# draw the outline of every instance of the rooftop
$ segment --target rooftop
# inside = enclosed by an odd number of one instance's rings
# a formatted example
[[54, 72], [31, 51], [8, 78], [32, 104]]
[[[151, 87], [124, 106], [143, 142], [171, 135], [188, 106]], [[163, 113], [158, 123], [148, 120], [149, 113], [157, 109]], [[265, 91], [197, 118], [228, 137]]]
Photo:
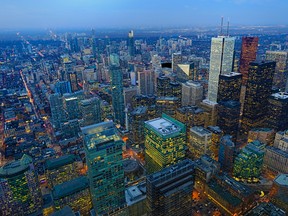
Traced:
[[135, 108], [131, 113], [131, 115], [138, 115], [145, 114], [147, 111], [147, 107], [145, 106], [139, 106]]
[[288, 174], [279, 174], [274, 180], [274, 182], [281, 186], [287, 188], [288, 190]]
[[65, 165], [73, 163], [76, 159], [77, 158], [73, 155], [65, 155], [58, 158], [55, 158], [47, 160], [46, 163], [46, 167], [48, 170], [52, 170], [60, 167]]
[[199, 135], [200, 136], [208, 136], [213, 134], [208, 130], [205, 128], [201, 126], [195, 126], [191, 128], [190, 127], [190, 131], [195, 133]]
[[129, 206], [130, 206], [136, 203], [146, 199], [146, 182], [142, 182], [137, 185], [132, 186], [126, 189], [125, 191], [125, 195], [126, 201], [128, 205]]
[[24, 154], [20, 160], [10, 162], [6, 164], [0, 168], [0, 177], [5, 177], [3, 178], [10, 177], [11, 177], [24, 172], [29, 169], [30, 165], [31, 163], [32, 165], [32, 158], [29, 156], [25, 154]]
[[229, 77], [242, 76], [242, 74], [240, 73], [235, 72], [231, 72], [226, 74], [222, 74], [219, 76]]
[[64, 197], [68, 196], [81, 191], [89, 187], [89, 182], [87, 178], [88, 177], [83, 176], [82, 177], [76, 178], [72, 180], [59, 184], [54, 187], [52, 192], [54, 200], [55, 199], [60, 199]]
[[75, 216], [74, 212], [72, 211], [71, 207], [67, 206], [64, 207], [58, 211], [55, 212], [50, 215], [52, 216]]
[[284, 92], [277, 92], [279, 93], [275, 93], [271, 95], [271, 97], [277, 100], [288, 100], [288, 94]]
[[284, 213], [286, 212], [281, 209], [272, 204], [273, 203], [267, 202], [269, 203], [261, 203], [250, 211], [250, 212], [245, 215], [248, 216], [263, 216], [267, 215], [274, 216], [283, 216], [287, 215]]

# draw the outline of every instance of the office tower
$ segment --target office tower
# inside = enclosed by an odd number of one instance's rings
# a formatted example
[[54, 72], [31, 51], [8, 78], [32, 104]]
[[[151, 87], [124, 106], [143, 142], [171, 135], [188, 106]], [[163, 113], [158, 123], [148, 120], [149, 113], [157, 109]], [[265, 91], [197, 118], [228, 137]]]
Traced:
[[194, 182], [194, 163], [190, 160], [186, 159], [176, 164], [162, 170], [151, 175], [147, 176], [146, 182], [147, 190], [147, 211], [148, 215], [155, 216], [173, 215], [174, 216], [186, 216], [191, 215], [192, 209], [192, 193]]
[[239, 123], [240, 117], [240, 109], [241, 105], [239, 101], [229, 100], [227, 101], [221, 101], [217, 104], [219, 104], [218, 109], [218, 114], [217, 125], [223, 130], [224, 134], [228, 134], [232, 136], [232, 141], [236, 142], [238, 130]]
[[208, 90], [208, 100], [209, 100], [213, 102], [217, 102], [218, 94], [218, 89], [219, 75], [227, 74], [233, 71], [234, 52], [234, 48], [235, 38], [224, 36], [219, 36], [216, 38], [212, 38], [211, 46], [210, 63], [209, 77]]
[[124, 126], [125, 122], [124, 104], [123, 89], [123, 75], [120, 66], [119, 60], [119, 56], [115, 54], [111, 54], [110, 57], [110, 68], [111, 84], [112, 98], [112, 102], [114, 114], [115, 123], [117, 123], [123, 126]]
[[172, 71], [173, 73], [177, 73], [178, 65], [178, 64], [182, 63], [182, 54], [180, 53], [173, 53], [172, 56]]
[[78, 138], [78, 134], [80, 131], [80, 125], [78, 119], [72, 119], [74, 120], [69, 120], [66, 122], [61, 124], [61, 133], [60, 138], [66, 140], [64, 139]]
[[232, 137], [229, 135], [225, 135], [220, 139], [220, 143], [218, 157], [218, 162], [220, 163], [221, 169], [221, 170], [226, 172], [231, 173], [233, 169], [233, 163], [234, 159], [235, 145], [233, 141], [232, 142]]
[[150, 70], [145, 70], [143, 71], [139, 71], [138, 74], [138, 80], [139, 94], [145, 95], [149, 95], [149, 94], [153, 95], [154, 93], [154, 71]]
[[70, 71], [67, 75], [67, 78], [71, 85], [72, 92], [78, 91], [79, 90], [78, 85], [78, 83], [77, 72], [75, 71], [71, 72]]
[[179, 108], [180, 107], [179, 102], [179, 98], [177, 97], [157, 97], [156, 102], [156, 116], [161, 116], [162, 113], [165, 113], [169, 115], [170, 116], [175, 117], [177, 108]]
[[170, 85], [169, 87], [170, 82], [170, 78], [169, 78], [165, 76], [159, 76], [159, 78], [158, 76], [156, 80], [157, 86], [157, 96], [167, 96], [169, 94], [170, 90]]
[[169, 87], [170, 91], [168, 95], [165, 96], [169, 96], [176, 97], [179, 99], [179, 105], [181, 105], [181, 100], [182, 90], [182, 86], [179, 82], [175, 81], [171, 81], [169, 84]]
[[280, 92], [271, 95], [268, 100], [268, 110], [267, 115], [266, 126], [275, 130], [275, 131], [279, 131], [286, 130], [288, 127], [288, 94], [285, 94]]
[[128, 54], [132, 57], [136, 56], [135, 55], [135, 50], [134, 37], [134, 33], [132, 29], [130, 32], [129, 30], [128, 37]]
[[65, 94], [63, 100], [64, 98], [64, 108], [67, 114], [68, 120], [78, 119], [80, 116], [80, 112], [79, 107], [78, 98], [71, 94]]
[[223, 135], [224, 135], [223, 130], [218, 126], [208, 126], [207, 128], [212, 134], [212, 144], [211, 148], [212, 152], [212, 156], [213, 155], [215, 156], [213, 157], [212, 158], [218, 161], [218, 157], [219, 151], [220, 141]]
[[266, 51], [266, 60], [269, 61], [274, 61], [276, 62], [276, 66], [275, 71], [273, 75], [273, 87], [275, 87], [284, 91], [286, 86], [287, 81], [288, 65], [288, 52], [286, 51]]
[[88, 176], [90, 184], [90, 190], [92, 198], [92, 202], [96, 215], [102, 215], [109, 214], [124, 207], [125, 203], [125, 195], [124, 176], [122, 156], [122, 150], [123, 142], [116, 132], [113, 121], [96, 124], [81, 128], [83, 135], [83, 143], [86, 157], [86, 161], [88, 168]]
[[202, 155], [207, 154], [205, 155], [211, 156], [212, 152], [211, 150], [212, 142], [212, 133], [208, 130], [200, 126], [195, 126], [191, 128], [188, 134], [189, 143], [188, 146], [190, 152], [191, 152], [194, 159], [199, 159]]
[[198, 126], [204, 126], [205, 120], [204, 110], [196, 106], [183, 106], [177, 109], [176, 110], [175, 119], [183, 123], [189, 128], [189, 127]]
[[99, 99], [95, 97], [89, 99], [81, 100], [80, 105], [80, 110], [82, 114], [82, 119], [83, 121], [81, 123], [82, 126], [86, 126], [98, 123], [101, 121], [101, 114], [100, 103], [100, 99]]
[[45, 165], [45, 169], [46, 173], [45, 174], [47, 178], [48, 182], [48, 183], [52, 188], [56, 185], [60, 184], [73, 179], [79, 176], [77, 172], [77, 163], [76, 159], [77, 159], [75, 155], [65, 155], [58, 158], [55, 158], [46, 160]]
[[146, 200], [146, 182], [144, 181], [142, 182], [141, 182], [136, 185], [131, 186], [127, 188], [126, 188], [125, 192], [126, 204], [127, 202], [129, 216], [142, 216], [147, 215], [146, 202], [147, 198]]
[[197, 76], [197, 68], [194, 67], [194, 63], [192, 62], [193, 63], [188, 63], [178, 64], [177, 70], [176, 73], [176, 77], [177, 81], [184, 82], [191, 80], [196, 81], [198, 77]]
[[266, 215], [283, 216], [287, 215], [286, 214], [285, 211], [277, 207], [270, 202], [264, 202], [259, 204], [245, 215], [249, 216]]
[[69, 81], [59, 81], [55, 83], [55, 88], [54, 92], [59, 94], [62, 95], [66, 93], [72, 93], [71, 85]]
[[148, 173], [152, 173], [160, 170], [166, 167], [174, 164], [183, 159], [185, 155], [186, 137], [186, 129], [185, 125], [170, 117], [162, 113], [162, 117], [150, 120], [145, 122], [145, 158], [147, 170]]
[[131, 131], [132, 139], [135, 144], [144, 143], [144, 121], [147, 121], [148, 119], [147, 110], [148, 112], [148, 107], [146, 106], [138, 106], [131, 112], [131, 116], [132, 120], [131, 125]]
[[124, 88], [123, 92], [124, 96], [124, 103], [125, 107], [127, 107], [131, 109], [132, 108], [133, 98], [133, 97], [137, 95], [138, 91], [138, 88], [135, 86], [132, 87]]
[[52, 93], [49, 97], [49, 100], [51, 112], [51, 121], [54, 129], [59, 130], [61, 125], [62, 122], [63, 124], [66, 120], [66, 117], [64, 109], [63, 102], [61, 95], [57, 93], [53, 94]]
[[251, 62], [250, 65], [247, 83], [246, 88], [245, 100], [244, 105], [241, 126], [241, 130], [242, 134], [247, 133], [250, 129], [264, 126], [265, 120], [267, 116], [268, 98], [271, 96], [273, 76], [275, 69], [275, 62]]
[[206, 99], [199, 104], [199, 107], [203, 109], [204, 110], [205, 118], [204, 116], [205, 120], [204, 127], [212, 126], [216, 126], [217, 121], [218, 109], [218, 104], [213, 102]]
[[245, 85], [247, 84], [248, 77], [249, 65], [250, 63], [256, 60], [258, 45], [259, 38], [257, 37], [242, 37], [242, 45], [240, 59], [239, 71], [242, 75], [242, 84]]
[[265, 145], [259, 141], [257, 140], [247, 144], [235, 158], [234, 163], [233, 172], [233, 176], [239, 178], [243, 178], [247, 179], [252, 178], [259, 178], [261, 174], [263, 164], [264, 152]]
[[231, 72], [231, 73], [220, 75], [219, 77], [218, 96], [217, 101], [224, 101], [229, 100], [240, 101], [241, 84], [242, 80], [242, 75], [239, 73]]
[[181, 102], [182, 106], [189, 106], [187, 105], [193, 106], [198, 105], [203, 99], [203, 86], [198, 82], [192, 81], [190, 80], [182, 84], [182, 98]]
[[52, 192], [53, 199], [56, 211], [57, 210], [59, 210], [67, 206], [71, 207], [74, 212], [78, 212], [82, 215], [90, 215], [90, 211], [92, 208], [92, 202], [90, 193], [89, 188], [89, 182], [86, 176], [82, 176], [82, 177], [75, 178], [71, 180], [57, 185], [53, 187]]
[[273, 181], [271, 197], [271, 202], [278, 207], [282, 209], [286, 212], [286, 216], [287, 215], [288, 209], [288, 196], [287, 198], [288, 190], [288, 177], [287, 173], [280, 173], [280, 174], [276, 176], [276, 177]]
[[32, 159], [30, 156], [24, 154], [20, 160], [9, 162], [0, 168], [0, 211], [1, 215], [6, 216], [23, 215], [29, 215], [35, 213], [41, 213], [42, 205], [42, 198], [40, 188], [38, 182], [38, 176], [33, 164]]
[[274, 141], [275, 135], [275, 131], [273, 129], [269, 128], [254, 128], [250, 130], [248, 134], [248, 142], [251, 142], [255, 140], [259, 140], [262, 143], [266, 145], [272, 145]]

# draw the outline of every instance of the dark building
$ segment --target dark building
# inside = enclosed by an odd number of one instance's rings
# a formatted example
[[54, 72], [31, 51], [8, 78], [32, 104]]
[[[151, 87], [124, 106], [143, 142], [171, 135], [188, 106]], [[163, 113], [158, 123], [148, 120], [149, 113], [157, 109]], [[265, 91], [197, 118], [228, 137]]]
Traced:
[[258, 42], [259, 38], [257, 37], [243, 37], [242, 40], [242, 46], [240, 58], [240, 63], [239, 72], [241, 73], [243, 77], [242, 81], [243, 85], [246, 85], [247, 83], [248, 78], [249, 64], [254, 61], [256, 60], [257, 50], [258, 46]]
[[288, 95], [283, 93], [276, 93], [271, 95], [271, 96], [268, 100], [268, 111], [266, 123], [267, 127], [274, 129], [276, 131], [283, 131], [287, 129], [288, 127]]
[[240, 99], [241, 85], [242, 79], [242, 75], [239, 73], [232, 72], [228, 74], [224, 74], [219, 76], [218, 93], [217, 101], [230, 100], [239, 101]]
[[134, 38], [134, 33], [132, 29], [130, 32], [129, 30], [128, 37], [128, 52], [131, 57], [134, 57], [135, 53], [135, 49]]
[[224, 134], [228, 134], [231, 135], [234, 142], [236, 141], [239, 123], [240, 113], [240, 109], [241, 105], [239, 101], [230, 100], [228, 101], [221, 101], [217, 104], [219, 104], [218, 109], [218, 116], [217, 125], [223, 130]]
[[241, 132], [242, 134], [246, 134], [250, 129], [257, 127], [263, 127], [265, 122], [266, 116], [267, 118], [268, 99], [271, 95], [272, 91], [272, 86], [273, 76], [275, 69], [276, 62], [267, 62], [261, 61], [263, 62], [254, 62], [250, 63], [248, 78], [243, 111], [242, 119]]
[[146, 180], [147, 192], [147, 212], [149, 216], [165, 216], [169, 215], [178, 216], [186, 216], [191, 215], [192, 209], [192, 193], [194, 182], [194, 164], [191, 160], [187, 159], [174, 165], [148, 176]]
[[219, 151], [218, 157], [219, 156], [218, 160], [219, 164], [220, 162], [221, 170], [226, 172], [231, 173], [233, 168], [233, 163], [234, 157], [235, 145], [233, 141], [232, 142], [232, 137], [229, 135], [225, 135], [221, 138], [220, 142]]
[[157, 95], [160, 96], [167, 96], [169, 94], [170, 88], [170, 78], [163, 76], [159, 76], [161, 77], [157, 77]]

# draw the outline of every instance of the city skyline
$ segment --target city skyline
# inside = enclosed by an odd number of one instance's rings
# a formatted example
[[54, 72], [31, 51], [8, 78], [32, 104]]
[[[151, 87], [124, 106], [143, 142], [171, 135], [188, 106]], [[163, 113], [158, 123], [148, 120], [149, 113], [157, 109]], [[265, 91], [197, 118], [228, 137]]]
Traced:
[[[8, 1], [4, 0], [1, 5], [0, 14], [0, 29], [31, 28], [103, 28], [112, 27], [122, 28], [127, 27], [133, 28], [150, 27], [203, 26], [215, 26], [220, 24], [216, 20], [220, 21], [220, 17], [224, 16], [226, 20], [230, 20], [233, 25], [287, 25], [287, 17], [284, 9], [288, 7], [288, 2], [281, 0], [271, 1], [273, 0], [254, 0], [250, 1], [244, 0], [203, 0], [192, 3], [186, 0], [179, 0], [176, 4], [171, 0], [165, 1], [165, 5], [161, 0], [154, 1], [150, 0], [144, 2], [129, 0], [118, 1], [114, 0], [109, 0], [104, 2], [88, 0], [83, 1], [75, 0], [70, 1], [64, 0], [60, 2], [54, 0], [40, 3], [34, 0], [22, 1], [18, 0], [12, 1]], [[273, 14], [272, 18], [269, 14]]]

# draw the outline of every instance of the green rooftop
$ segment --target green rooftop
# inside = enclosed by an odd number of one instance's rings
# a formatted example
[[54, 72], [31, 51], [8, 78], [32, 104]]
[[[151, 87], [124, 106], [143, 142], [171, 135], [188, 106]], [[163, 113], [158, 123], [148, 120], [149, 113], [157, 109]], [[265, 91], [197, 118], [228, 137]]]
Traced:
[[46, 161], [46, 168], [49, 170], [57, 169], [58, 168], [65, 165], [73, 163], [76, 159], [77, 158], [73, 155], [67, 155], [63, 156], [60, 156], [62, 157], [50, 159]]
[[89, 187], [89, 182], [86, 176], [81, 176], [83, 177], [76, 178], [74, 179], [63, 183], [55, 186], [53, 189], [52, 194], [54, 199], [60, 199], [64, 197], [68, 196], [83, 190]]

